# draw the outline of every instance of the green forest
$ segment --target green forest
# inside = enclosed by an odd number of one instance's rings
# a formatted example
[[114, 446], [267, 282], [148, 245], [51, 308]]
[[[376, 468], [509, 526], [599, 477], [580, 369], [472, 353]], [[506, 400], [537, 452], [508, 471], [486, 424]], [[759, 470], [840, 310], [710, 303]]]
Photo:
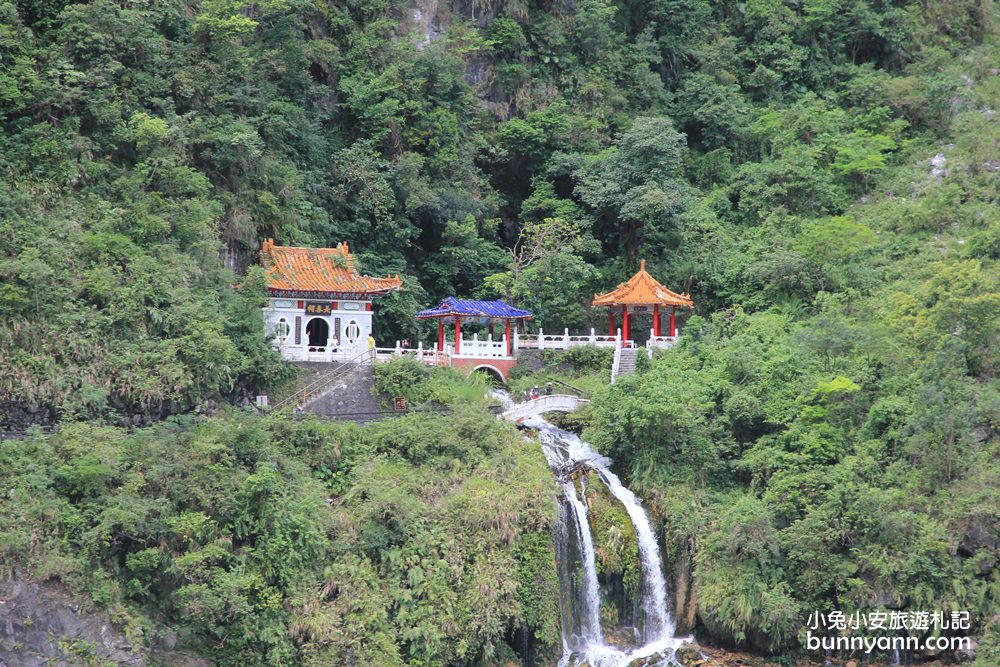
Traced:
[[[263, 335], [264, 276], [256, 264], [260, 242], [329, 247], [346, 240], [366, 274], [401, 274], [405, 288], [375, 305], [378, 341], [436, 339], [413, 315], [446, 296], [505, 300], [532, 311], [531, 330], [605, 330], [608, 316], [590, 301], [645, 266], [663, 284], [694, 299], [677, 343], [611, 386], [604, 355], [546, 355], [543, 372], [515, 374], [514, 390], [555, 376], [593, 391], [593, 403], [571, 420], [645, 501], [656, 519], [677, 609], [700, 639], [785, 661], [806, 655], [802, 633], [809, 612], [877, 608], [971, 612], [977, 667], [1000, 665], [1000, 12], [990, 0], [576, 0], [443, 3], [426, 0], [153, 0], [149, 2], [0, 0], [0, 430], [51, 427], [0, 443], [0, 572], [59, 582], [109, 616], [134, 644], [158, 651], [169, 634], [186, 650], [221, 665], [506, 665], [529, 633], [538, 665], [556, 664], [561, 636], [553, 541], [559, 494], [540, 449], [491, 414], [480, 380], [400, 361], [376, 369], [376, 390], [448, 409], [361, 426], [249, 413], [238, 406], [292, 376]], [[623, 551], [598, 549], [601, 571], [621, 571]]]

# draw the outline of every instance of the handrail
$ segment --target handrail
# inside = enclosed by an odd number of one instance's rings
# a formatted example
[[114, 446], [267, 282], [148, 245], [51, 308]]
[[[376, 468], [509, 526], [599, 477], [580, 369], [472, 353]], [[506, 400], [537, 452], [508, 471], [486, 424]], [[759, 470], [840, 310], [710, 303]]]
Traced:
[[301, 393], [301, 400], [304, 401], [312, 391], [318, 391], [356, 368], [358, 360], [365, 358], [370, 356], [370, 352], [366, 349], [365, 351], [346, 361], [340, 363], [336, 368], [332, 369], [305, 387], [295, 392], [291, 395], [275, 405], [273, 409], [277, 410], [289, 404], [294, 400], [298, 403], [298, 399]]
[[514, 406], [502, 412], [500, 416], [507, 419], [516, 421], [527, 417], [545, 412], [553, 411], [570, 412], [574, 411], [582, 404], [591, 402], [590, 400], [573, 395], [563, 394], [554, 394], [552, 395], [544, 395], [534, 399], [514, 404]]
[[568, 383], [558, 379], [549, 377], [548, 376], [547, 381], [569, 388], [578, 393], [581, 397], [585, 398], [590, 396], [590, 392], [574, 386]]

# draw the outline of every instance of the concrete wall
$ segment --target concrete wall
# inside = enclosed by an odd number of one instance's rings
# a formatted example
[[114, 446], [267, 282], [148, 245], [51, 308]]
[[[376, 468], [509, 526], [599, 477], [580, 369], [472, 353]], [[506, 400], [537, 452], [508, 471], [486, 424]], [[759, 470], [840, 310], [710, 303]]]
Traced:
[[374, 383], [374, 371], [371, 365], [358, 366], [357, 368], [338, 380], [326, 390], [322, 392], [322, 396], [307, 406], [305, 411], [327, 416], [357, 415], [356, 421], [369, 421], [380, 416], [372, 414], [383, 410], [376, 397], [371, 394]]

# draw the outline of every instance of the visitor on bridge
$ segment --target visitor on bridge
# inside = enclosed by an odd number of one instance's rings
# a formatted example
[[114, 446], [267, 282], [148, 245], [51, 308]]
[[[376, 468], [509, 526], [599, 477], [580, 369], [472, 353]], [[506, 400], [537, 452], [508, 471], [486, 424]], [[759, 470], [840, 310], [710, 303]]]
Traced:
[[552, 382], [547, 382], [545, 390], [545, 395], [550, 397], [553, 393], [553, 386]]
[[532, 388], [531, 393], [531, 398], [532, 400], [537, 399], [540, 397], [540, 392], [539, 387], [536, 385]]
[[368, 347], [370, 359], [374, 362], [376, 357], [376, 341], [371, 333], [368, 337]]

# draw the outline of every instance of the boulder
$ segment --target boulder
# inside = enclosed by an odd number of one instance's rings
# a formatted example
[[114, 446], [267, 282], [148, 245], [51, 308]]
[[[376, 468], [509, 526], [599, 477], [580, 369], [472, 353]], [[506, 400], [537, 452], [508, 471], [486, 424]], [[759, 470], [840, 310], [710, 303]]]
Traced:
[[960, 662], [970, 662], [974, 660], [976, 656], [978, 645], [974, 639], [970, 639], [970, 645], [966, 648], [960, 648], [955, 651], [955, 657]]
[[675, 661], [684, 667], [695, 667], [703, 662], [702, 654], [703, 652], [701, 646], [693, 642], [686, 642], [676, 649], [674, 656]]

